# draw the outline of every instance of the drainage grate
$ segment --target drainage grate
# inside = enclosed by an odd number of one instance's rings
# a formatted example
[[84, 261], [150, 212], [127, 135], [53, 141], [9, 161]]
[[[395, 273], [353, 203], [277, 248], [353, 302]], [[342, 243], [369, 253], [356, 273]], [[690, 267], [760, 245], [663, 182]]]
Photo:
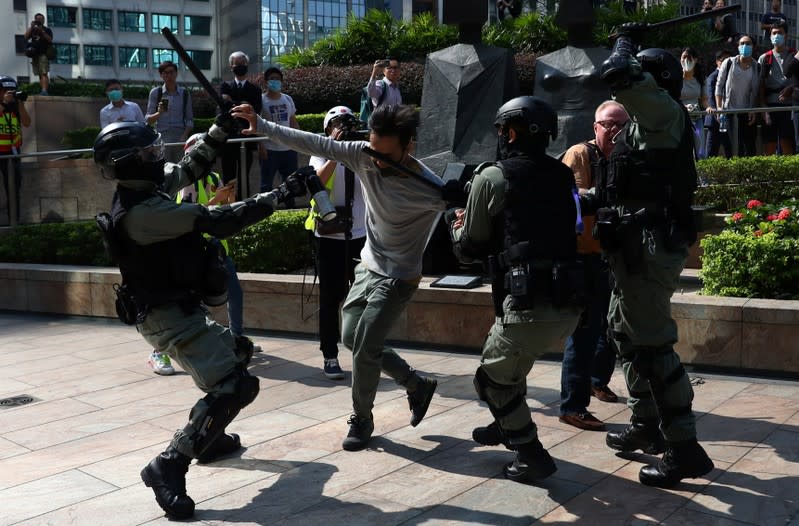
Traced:
[[0, 399], [0, 408], [4, 408], [15, 407], [24, 405], [35, 402], [40, 400], [30, 395], [23, 394], [23, 395]]

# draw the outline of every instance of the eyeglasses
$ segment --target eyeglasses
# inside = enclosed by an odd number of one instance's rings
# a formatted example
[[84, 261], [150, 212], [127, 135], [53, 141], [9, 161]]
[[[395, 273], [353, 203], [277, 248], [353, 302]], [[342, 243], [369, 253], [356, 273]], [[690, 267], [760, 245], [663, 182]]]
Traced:
[[596, 124], [598, 124], [604, 129], [608, 131], [612, 129], [619, 129], [624, 126], [627, 122], [622, 122], [610, 120], [606, 120], [602, 121], [597, 121]]
[[399, 69], [399, 66], [386, 66], [385, 69], [390, 69], [394, 70]]

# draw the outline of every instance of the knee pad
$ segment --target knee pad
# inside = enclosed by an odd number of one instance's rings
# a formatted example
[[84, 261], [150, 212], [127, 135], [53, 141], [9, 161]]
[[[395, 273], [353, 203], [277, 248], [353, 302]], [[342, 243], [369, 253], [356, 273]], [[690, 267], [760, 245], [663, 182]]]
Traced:
[[[481, 365], [477, 370], [473, 382], [480, 400], [486, 402], [493, 416], [497, 420], [511, 413], [520, 405], [525, 405], [526, 383], [524, 380], [518, 384], [500, 384], [491, 379]], [[518, 391], [518, 393], [509, 401], [501, 407], [496, 407], [487, 394], [488, 388], [498, 391]]]
[[246, 407], [248, 405], [257, 397], [260, 387], [260, 382], [258, 378], [245, 371], [236, 383], [236, 394], [239, 396], [240, 408]]

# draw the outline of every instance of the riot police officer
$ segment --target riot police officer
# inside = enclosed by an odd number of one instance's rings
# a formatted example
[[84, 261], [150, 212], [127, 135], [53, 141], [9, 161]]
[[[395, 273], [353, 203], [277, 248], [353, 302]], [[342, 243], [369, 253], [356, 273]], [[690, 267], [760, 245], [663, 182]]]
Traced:
[[559, 349], [577, 325], [579, 311], [573, 299], [575, 288], [569, 277], [576, 275], [576, 190], [572, 171], [559, 161], [545, 154], [549, 139], [557, 137], [557, 114], [547, 103], [536, 97], [525, 96], [512, 99], [499, 108], [495, 122], [499, 138], [499, 162], [480, 164], [471, 181], [466, 208], [456, 210], [451, 232], [456, 254], [464, 263], [478, 258], [490, 265], [496, 319], [483, 346], [481, 362], [474, 377], [474, 384], [479, 398], [487, 403], [494, 420], [491, 425], [473, 430], [473, 440], [484, 445], [503, 445], [517, 452], [515, 460], [504, 467], [504, 476], [515, 481], [528, 481], [547, 477], [557, 470], [554, 461], [540, 442], [526, 402], [526, 378], [536, 358], [545, 352]]
[[277, 189], [231, 205], [206, 208], [198, 204], [174, 202], [174, 196], [179, 189], [205, 177], [234, 124], [231, 117], [224, 115], [178, 164], [165, 163], [163, 142], [158, 132], [140, 122], [112, 123], [101, 131], [94, 144], [94, 158], [103, 175], [118, 182], [110, 214], [100, 214], [97, 219], [112, 257], [119, 263], [123, 285], [117, 289], [117, 312], [123, 322], [134, 325], [151, 346], [164, 351], [186, 371], [206, 396], [196, 403], [184, 428], [176, 432], [168, 448], [149, 463], [140, 473], [144, 483], [153, 489], [157, 502], [170, 518], [183, 519], [194, 515], [194, 502], [186, 493], [185, 476], [192, 457], [207, 463], [239, 449], [242, 443], [237, 435], [225, 433], [225, 429], [242, 408], [254, 400], [259, 390], [259, 380], [247, 371], [252, 349], [238, 348], [230, 331], [208, 318], [204, 305], [221, 305], [226, 299], [226, 276], [218, 243], [207, 241], [203, 232], [222, 239], [270, 215], [282, 200], [306, 193], [303, 180], [292, 176]]
[[585, 195], [584, 212], [596, 211], [596, 233], [615, 280], [608, 317], [610, 333], [621, 359], [629, 394], [628, 405], [632, 411], [631, 423], [623, 431], [607, 433], [607, 446], [620, 451], [641, 450], [650, 454], [665, 452], [661, 460], [640, 470], [639, 479], [643, 484], [661, 487], [674, 487], [682, 479], [702, 476], [713, 468], [713, 463], [696, 440], [695, 419], [691, 409], [693, 394], [689, 379], [672, 345], [677, 341], [677, 328], [670, 311], [670, 299], [676, 287], [687, 256], [687, 248], [697, 238], [691, 206], [697, 179], [694, 160], [693, 133], [689, 116], [680, 102], [682, 76], [680, 63], [663, 49], [647, 49], [636, 54], [636, 48], [642, 29], [642, 25], [632, 23], [621, 26], [611, 55], [601, 67], [601, 78], [610, 84], [615, 99], [623, 104], [632, 118], [617, 139], [615, 148], [607, 162], [601, 165], [595, 188]]

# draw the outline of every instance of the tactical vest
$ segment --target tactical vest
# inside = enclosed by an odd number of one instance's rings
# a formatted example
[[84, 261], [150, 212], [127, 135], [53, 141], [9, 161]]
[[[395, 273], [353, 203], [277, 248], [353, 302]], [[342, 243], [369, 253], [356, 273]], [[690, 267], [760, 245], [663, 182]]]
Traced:
[[489, 258], [494, 282], [495, 307], [509, 294], [512, 298], [512, 310], [532, 309], [536, 298], [545, 298], [560, 307], [565, 300], [556, 288], [563, 286], [565, 276], [557, 277], [559, 270], [573, 264], [576, 258], [575, 220], [577, 213], [574, 197], [575, 182], [572, 171], [556, 159], [543, 155], [534, 159], [526, 156], [515, 156], [497, 163], [503, 171], [506, 182], [504, 211], [494, 226], [496, 234], [492, 238], [499, 241], [492, 249], [493, 256]]
[[697, 185], [697, 175], [694, 156], [693, 127], [686, 109], [682, 107], [685, 125], [680, 142], [676, 148], [660, 148], [634, 149], [623, 140], [619, 141], [608, 160], [600, 160], [597, 169], [597, 195], [602, 206], [626, 206], [632, 213], [645, 207], [647, 227], [662, 227], [667, 231], [679, 231], [679, 236], [690, 244], [695, 240], [696, 230], [691, 206]]
[[[154, 197], [153, 193], [136, 191], [119, 187], [113, 198], [111, 215], [117, 243], [117, 255], [119, 266], [123, 279], [123, 285], [128, 287], [137, 301], [139, 308], [149, 308], [172, 302], [177, 302], [183, 305], [199, 305], [207, 287], [209, 258], [218, 257], [200, 232], [189, 232], [179, 237], [147, 245], [139, 245], [126, 235], [123, 229], [118, 226], [128, 211], [139, 203]], [[172, 201], [164, 194], [154, 194], [167, 201]]]

